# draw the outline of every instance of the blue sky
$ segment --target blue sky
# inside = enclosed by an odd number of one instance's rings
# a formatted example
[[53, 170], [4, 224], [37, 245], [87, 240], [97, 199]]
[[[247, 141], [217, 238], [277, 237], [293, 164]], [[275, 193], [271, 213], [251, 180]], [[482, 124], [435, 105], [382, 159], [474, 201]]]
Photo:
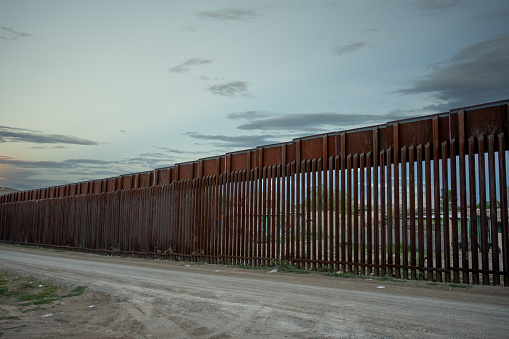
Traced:
[[414, 1], [105, 1], [47, 1], [0, 0], [0, 186], [23, 190], [107, 177], [168, 166], [173, 164], [324, 132], [350, 129], [420, 115], [444, 112], [454, 108], [509, 98], [509, 1], [418, 0]]

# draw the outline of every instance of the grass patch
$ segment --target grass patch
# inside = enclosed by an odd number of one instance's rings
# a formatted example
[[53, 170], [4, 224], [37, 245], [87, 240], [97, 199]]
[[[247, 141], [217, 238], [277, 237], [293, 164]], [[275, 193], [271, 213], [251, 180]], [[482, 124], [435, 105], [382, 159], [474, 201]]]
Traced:
[[325, 275], [332, 277], [350, 278], [355, 278], [359, 277], [359, 276], [352, 273], [338, 271], [336, 272], [330, 272]]
[[30, 249], [40, 249], [40, 247], [38, 246], [29, 245], [25, 245], [17, 244], [16, 246], [18, 247]]
[[393, 277], [387, 276], [388, 275], [381, 277], [375, 277], [376, 280], [381, 281], [387, 281], [398, 282], [405, 283], [409, 280], [399, 279], [397, 279]]
[[16, 316], [0, 316], [0, 320], [20, 320], [20, 318]]
[[274, 263], [275, 269], [276, 267], [279, 272], [294, 272], [296, 269], [296, 267], [289, 262], [291, 261], [285, 260], [275, 260]]
[[16, 300], [21, 307], [37, 306], [33, 308], [26, 310], [27, 311], [39, 309], [41, 305], [47, 305], [64, 298], [79, 296], [85, 292], [86, 288], [85, 286], [78, 286], [69, 293], [63, 292], [61, 286], [42, 281], [33, 277], [25, 277], [0, 271], [0, 297], [10, 298]]
[[266, 269], [266, 267], [260, 266], [256, 266], [241, 264], [237, 265], [228, 265], [229, 267], [245, 269], [250, 269], [254, 270], [261, 269]]
[[33, 301], [32, 305], [41, 305], [50, 304], [54, 301], [59, 300], [59, 298], [48, 298], [50, 299], [45, 299], [37, 300]]
[[88, 288], [85, 286], [78, 286], [70, 293], [60, 297], [61, 299], [64, 298], [78, 296], [82, 295], [86, 290]]
[[233, 265], [228, 265], [228, 267], [255, 270], [266, 270], [272, 267], [277, 269], [277, 272], [281, 272], [301, 274], [308, 274], [312, 272], [311, 270], [304, 270], [298, 269], [287, 260], [271, 260], [271, 267], [264, 266], [255, 266], [243, 264]]
[[455, 288], [469, 288], [472, 287], [466, 284], [459, 284], [455, 283], [451, 283], [447, 285], [450, 287]]

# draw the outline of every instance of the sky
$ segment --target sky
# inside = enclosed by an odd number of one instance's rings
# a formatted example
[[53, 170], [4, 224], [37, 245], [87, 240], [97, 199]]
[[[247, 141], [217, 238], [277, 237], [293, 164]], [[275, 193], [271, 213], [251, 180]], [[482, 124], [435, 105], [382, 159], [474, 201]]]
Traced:
[[416, 116], [445, 112], [455, 108], [509, 99], [509, 2], [505, 0], [465, 1], [460, 0], [308, 1], [216, 1], [48, 0], [0, 0], [0, 186], [24, 190], [104, 178], [153, 169], [315, 134], [360, 128]]

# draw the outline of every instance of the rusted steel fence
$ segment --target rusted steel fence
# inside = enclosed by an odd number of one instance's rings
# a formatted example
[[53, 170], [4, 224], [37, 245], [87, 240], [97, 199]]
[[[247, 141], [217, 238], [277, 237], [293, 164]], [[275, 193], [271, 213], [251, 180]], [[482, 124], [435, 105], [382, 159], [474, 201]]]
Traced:
[[213, 263], [257, 265], [271, 265], [280, 260], [302, 269], [340, 270], [357, 274], [387, 275], [407, 279], [421, 279], [460, 283], [509, 285], [508, 207], [507, 200], [508, 100], [450, 111], [436, 115], [398, 121], [372, 127], [295, 139], [291, 142], [260, 147], [147, 172], [124, 175], [119, 177], [9, 194], [0, 198], [0, 240], [101, 253], [122, 253], [176, 258]]

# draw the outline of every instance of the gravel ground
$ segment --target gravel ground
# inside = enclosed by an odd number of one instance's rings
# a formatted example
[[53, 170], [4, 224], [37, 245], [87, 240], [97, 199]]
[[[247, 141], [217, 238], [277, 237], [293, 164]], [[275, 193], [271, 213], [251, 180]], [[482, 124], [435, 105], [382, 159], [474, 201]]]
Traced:
[[2, 312], [20, 318], [0, 321], [0, 332], [7, 338], [183, 338], [190, 337], [223, 338], [293, 337], [302, 338], [325, 337], [383, 338], [425, 337], [459, 338], [506, 337], [509, 332], [509, 287], [471, 286], [459, 288], [449, 284], [431, 284], [420, 281], [403, 282], [330, 277], [319, 274], [268, 273], [271, 269], [250, 270], [218, 265], [200, 265], [179, 262], [113, 257], [10, 246], [0, 246], [0, 269], [26, 274], [72, 286], [85, 285], [89, 288], [82, 296], [65, 299], [60, 305], [20, 314], [19, 307], [9, 301], [0, 305]]

